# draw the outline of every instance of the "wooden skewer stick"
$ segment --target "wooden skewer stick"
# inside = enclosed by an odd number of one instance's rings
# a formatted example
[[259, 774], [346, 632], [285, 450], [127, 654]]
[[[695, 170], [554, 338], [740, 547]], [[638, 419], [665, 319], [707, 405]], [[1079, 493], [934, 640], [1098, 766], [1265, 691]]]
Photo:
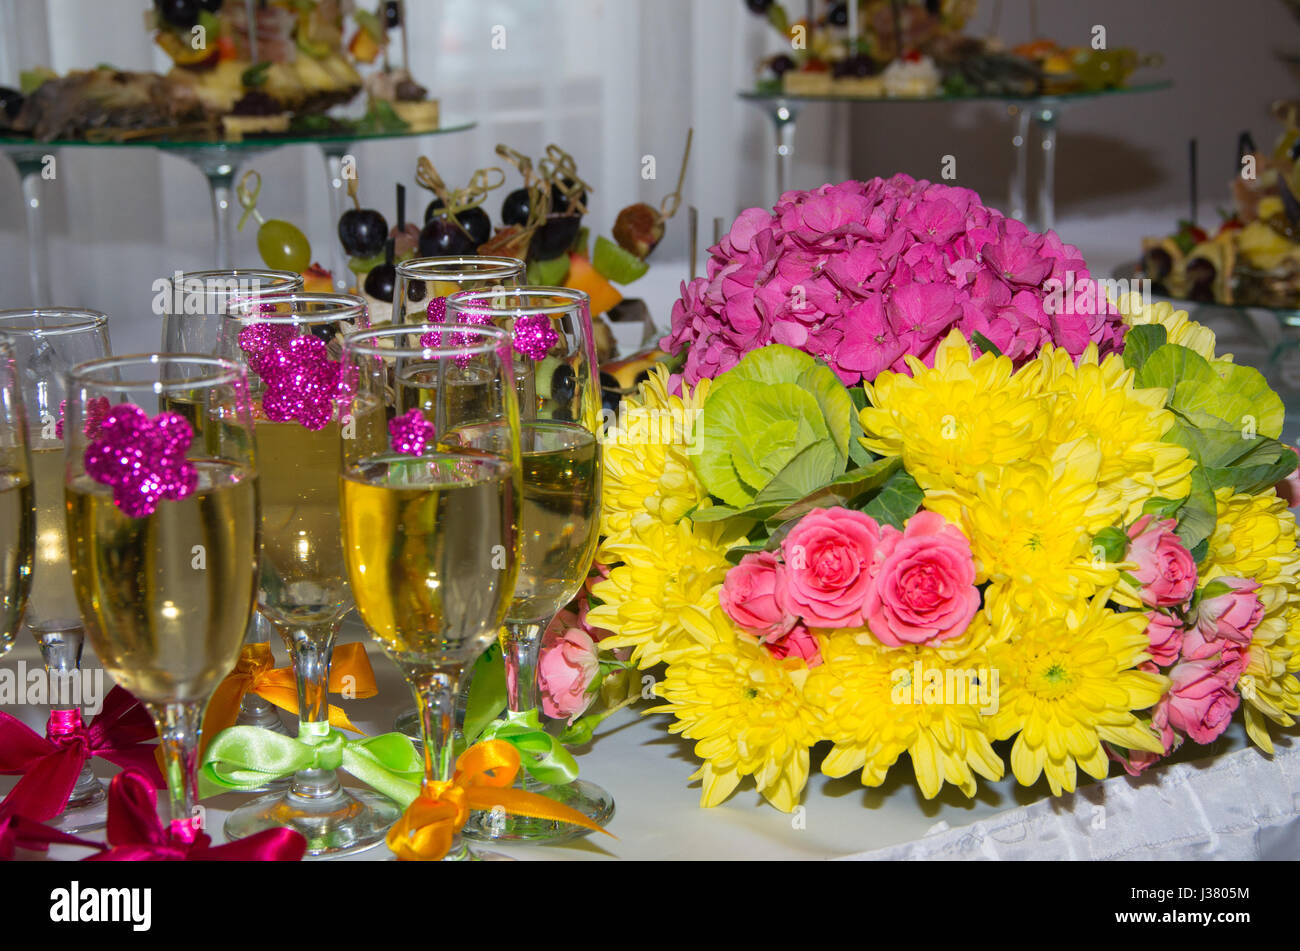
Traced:
[[699, 212], [697, 208], [691, 204], [688, 208], [689, 245], [690, 261], [690, 279], [694, 280], [697, 274]]

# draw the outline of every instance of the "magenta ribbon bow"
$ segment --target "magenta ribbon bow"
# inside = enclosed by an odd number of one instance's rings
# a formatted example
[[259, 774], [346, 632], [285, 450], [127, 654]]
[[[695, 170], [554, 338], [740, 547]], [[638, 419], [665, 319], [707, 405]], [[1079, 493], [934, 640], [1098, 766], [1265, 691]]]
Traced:
[[0, 861], [14, 861], [15, 850], [19, 848], [27, 850], [45, 852], [51, 844], [70, 844], [96, 849], [105, 848], [102, 844], [87, 841], [14, 813], [11, 807], [0, 804]]
[[139, 773], [129, 770], [114, 776], [108, 792], [108, 814], [106, 831], [109, 849], [87, 857], [83, 861], [300, 861], [308, 843], [297, 830], [283, 828], [266, 830], [235, 842], [213, 846], [207, 833], [174, 823], [165, 828], [158, 816], [156, 795], [147, 778]]
[[157, 788], [165, 788], [165, 782], [155, 760], [156, 725], [146, 709], [126, 690], [116, 685], [107, 695], [101, 712], [85, 726], [79, 710], [51, 710], [45, 738], [12, 716], [0, 711], [0, 774], [24, 774], [1, 804], [11, 814], [44, 823], [62, 813], [84, 765], [90, 757], [99, 756], [123, 768], [139, 770]]

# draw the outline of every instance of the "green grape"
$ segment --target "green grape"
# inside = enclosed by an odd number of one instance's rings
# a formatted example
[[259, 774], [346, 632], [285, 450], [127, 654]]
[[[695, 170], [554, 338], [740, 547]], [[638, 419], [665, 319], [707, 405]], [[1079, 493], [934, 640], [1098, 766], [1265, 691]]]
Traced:
[[311, 249], [309, 241], [300, 229], [291, 223], [280, 219], [268, 219], [260, 225], [257, 236], [259, 253], [267, 267], [297, 272], [304, 272], [311, 265]]

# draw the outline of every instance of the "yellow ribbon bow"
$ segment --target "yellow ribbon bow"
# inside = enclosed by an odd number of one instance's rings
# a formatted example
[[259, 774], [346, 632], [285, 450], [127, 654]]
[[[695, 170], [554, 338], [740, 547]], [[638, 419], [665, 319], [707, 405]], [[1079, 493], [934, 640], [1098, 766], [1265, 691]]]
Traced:
[[[291, 667], [275, 668], [270, 646], [267, 642], [244, 645], [234, 669], [216, 688], [205, 713], [202, 730], [205, 741], [236, 723], [243, 697], [251, 692], [296, 716], [299, 711], [295, 674]], [[328, 691], [363, 698], [375, 696], [378, 692], [374, 673], [362, 642], [338, 645], [334, 650], [328, 686]], [[350, 721], [342, 709], [331, 704], [328, 708], [328, 719], [332, 727], [358, 733], [363, 732]]]
[[509, 813], [574, 824], [609, 835], [613, 835], [581, 813], [543, 796], [512, 788], [521, 764], [519, 753], [512, 744], [501, 740], [489, 740], [471, 746], [457, 759], [455, 773], [450, 781], [426, 781], [420, 794], [388, 832], [386, 843], [400, 861], [440, 861], [449, 851], [456, 835], [468, 819], [472, 810], [490, 810], [499, 806]]

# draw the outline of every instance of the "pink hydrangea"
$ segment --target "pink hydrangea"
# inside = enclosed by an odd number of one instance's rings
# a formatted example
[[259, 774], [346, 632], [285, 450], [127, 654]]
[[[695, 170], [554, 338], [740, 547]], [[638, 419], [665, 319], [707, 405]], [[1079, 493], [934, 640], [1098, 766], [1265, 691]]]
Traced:
[[710, 254], [706, 274], [685, 285], [672, 311], [671, 333], [660, 344], [674, 355], [689, 348], [682, 375], [688, 385], [727, 371], [750, 351], [776, 342], [792, 346], [825, 360], [848, 386], [873, 378], [884, 369], [907, 371], [906, 355], [930, 364], [939, 341], [955, 326], [970, 338], [977, 331], [1018, 363], [1031, 359], [1045, 343], [1055, 343], [1076, 357], [1092, 342], [1105, 354], [1122, 348], [1124, 326], [1113, 306], [1099, 296], [1080, 253], [1050, 232], [1039, 234], [983, 205], [974, 191], [900, 176], [784, 193], [771, 213], [758, 207], [744, 211]]

